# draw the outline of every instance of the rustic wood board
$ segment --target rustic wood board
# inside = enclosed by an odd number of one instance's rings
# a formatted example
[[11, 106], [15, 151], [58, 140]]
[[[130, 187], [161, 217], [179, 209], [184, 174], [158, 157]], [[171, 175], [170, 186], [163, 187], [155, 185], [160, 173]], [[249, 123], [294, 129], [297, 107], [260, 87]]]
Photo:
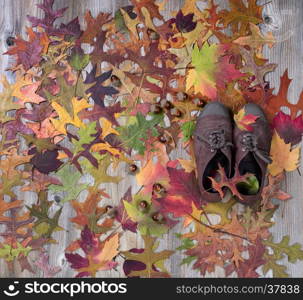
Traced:
[[[267, 22], [263, 30], [272, 30], [278, 41], [272, 49], [265, 48], [265, 55], [271, 62], [279, 64], [277, 70], [269, 75], [268, 79], [277, 92], [279, 85], [279, 78], [287, 67], [289, 71], [289, 76], [293, 79], [289, 93], [289, 100], [295, 103], [303, 87], [303, 70], [302, 65], [303, 55], [303, 0], [272, 0], [266, 4], [264, 12]], [[290, 234], [292, 243], [298, 242], [303, 244], [303, 180], [297, 171], [288, 175], [285, 182], [286, 191], [293, 195], [293, 199], [281, 204], [280, 208], [275, 215], [276, 224], [272, 230], [276, 241], [280, 240], [283, 235]], [[6, 40], [8, 36], [24, 35], [26, 27], [30, 25], [26, 18], [28, 14], [35, 16], [41, 16], [43, 12], [35, 6], [43, 0], [0, 0], [0, 54], [7, 51]], [[63, 270], [56, 276], [61, 277], [72, 277], [75, 273], [67, 266], [64, 256], [64, 250], [67, 245], [78, 236], [79, 232], [72, 228], [69, 219], [73, 214], [70, 204], [65, 204], [60, 224], [67, 231], [57, 233], [55, 237], [59, 243], [48, 248], [51, 264], [60, 265]], [[114, 12], [117, 8], [129, 4], [127, 0], [61, 0], [56, 2], [57, 7], [69, 7], [62, 21], [66, 21], [78, 16], [83, 25], [83, 16], [86, 10], [90, 10], [94, 16], [101, 11]], [[198, 277], [199, 273], [186, 266], [179, 266], [183, 256], [178, 251], [166, 265], [173, 277]], [[118, 185], [111, 184], [106, 187], [114, 201], [118, 201], [129, 186], [135, 184], [133, 178], [129, 177]], [[161, 240], [160, 248], [167, 249], [174, 249], [179, 245], [179, 241], [175, 238], [175, 233], [181, 229], [177, 226]], [[33, 274], [26, 272], [21, 273], [19, 267], [15, 266], [14, 272], [8, 272], [6, 265], [2, 260], [0, 266], [0, 277], [33, 277]], [[286, 263], [290, 277], [303, 277], [303, 262], [291, 264]], [[122, 248], [127, 249], [138, 245], [142, 242], [133, 234], [124, 238], [122, 242]], [[13, 81], [13, 75], [5, 70], [10, 64], [8, 56], [0, 56], [0, 72], [5, 74]], [[168, 2], [166, 14], [168, 16], [172, 10], [177, 10], [183, 0], [172, 0]], [[99, 277], [120, 277], [124, 274], [118, 270], [99, 273]], [[36, 199], [32, 193], [26, 193], [26, 202], [31, 203]], [[208, 274], [212, 277], [218, 277], [223, 276], [223, 271], [218, 268], [214, 274]], [[180, 158], [184, 152], [179, 148], [174, 155]], [[226, 6], [226, 0], [216, 1], [221, 7]], [[37, 273], [35, 277], [39, 277], [43, 274]], [[120, 172], [124, 173], [126, 171], [120, 168]], [[34, 254], [30, 259], [35, 260]]]

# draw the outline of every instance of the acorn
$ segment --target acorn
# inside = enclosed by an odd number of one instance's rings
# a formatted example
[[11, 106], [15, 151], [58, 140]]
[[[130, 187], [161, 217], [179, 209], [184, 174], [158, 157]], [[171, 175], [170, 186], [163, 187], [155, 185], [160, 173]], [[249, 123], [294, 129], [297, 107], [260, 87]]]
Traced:
[[149, 209], [149, 203], [147, 201], [143, 200], [141, 200], [138, 204], [138, 209], [143, 213], [147, 213]]
[[183, 92], [178, 92], [176, 96], [177, 100], [180, 101], [184, 101], [188, 99], [189, 97], [187, 96], [189, 95]]
[[135, 173], [138, 169], [137, 165], [133, 164], [132, 163], [129, 167], [129, 171], [132, 173]]
[[182, 117], [182, 113], [179, 109], [175, 108], [172, 108], [170, 111], [171, 115], [177, 117], [178, 118]]
[[153, 191], [155, 191], [157, 193], [163, 193], [165, 192], [165, 188], [159, 183], [155, 183], [153, 186]]
[[201, 108], [205, 106], [207, 102], [201, 98], [194, 98], [193, 101], [193, 103], [197, 106]]
[[160, 36], [159, 34], [152, 29], [150, 28], [148, 28], [147, 31], [147, 33], [150, 39], [153, 40], [159, 40]]
[[162, 222], [164, 221], [164, 217], [158, 212], [155, 213], [151, 216], [153, 220], [154, 221], [158, 223]]
[[112, 75], [110, 79], [111, 80], [111, 84], [113, 87], [117, 87], [117, 88], [121, 87], [122, 84], [120, 80], [116, 75]]
[[56, 203], [60, 203], [61, 202], [61, 198], [57, 195], [54, 196], [54, 200]]
[[157, 114], [158, 114], [162, 113], [163, 109], [162, 108], [159, 104], [152, 104], [150, 109], [152, 113]]
[[169, 141], [168, 140], [165, 135], [160, 135], [158, 138], [158, 139], [161, 143], [165, 144]]
[[11, 36], [9, 36], [8, 38], [7, 36], [6, 43], [9, 47], [14, 45], [15, 43], [15, 38]]

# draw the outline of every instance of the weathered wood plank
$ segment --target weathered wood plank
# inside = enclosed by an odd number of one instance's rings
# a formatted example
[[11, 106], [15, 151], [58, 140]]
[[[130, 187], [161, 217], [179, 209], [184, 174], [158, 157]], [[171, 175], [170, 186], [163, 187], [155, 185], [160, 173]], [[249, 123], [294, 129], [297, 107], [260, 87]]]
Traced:
[[[268, 76], [272, 86], [279, 87], [279, 77], [288, 67], [290, 76], [294, 78], [289, 95], [291, 101], [296, 102], [302, 88], [303, 70], [301, 66], [302, 58], [303, 27], [300, 22], [303, 18], [303, 2], [295, 0], [273, 0], [266, 6], [265, 13], [273, 19], [267, 26], [273, 31], [279, 41], [274, 48], [266, 51], [266, 56], [271, 61], [279, 64], [277, 71]], [[275, 239], [280, 240], [283, 235], [288, 234], [292, 237], [292, 242], [298, 242], [303, 243], [303, 234], [301, 228], [303, 228], [303, 209], [302, 194], [303, 190], [302, 179], [296, 171], [287, 176], [285, 184], [287, 189], [293, 196], [292, 200], [283, 204], [275, 216], [276, 224], [273, 228]], [[0, 54], [4, 53], [7, 49], [6, 42], [7, 37], [25, 33], [25, 27], [30, 25], [26, 18], [27, 14], [38, 16], [43, 14], [35, 5], [43, 0], [0, 0], [0, 5], [2, 9], [0, 13]], [[72, 227], [69, 218], [74, 215], [69, 203], [64, 206], [60, 225], [68, 231], [56, 233], [55, 237], [58, 241], [57, 245], [48, 246], [51, 264], [63, 266], [63, 271], [59, 273], [58, 277], [69, 277], [74, 275], [73, 271], [67, 267], [64, 257], [64, 250], [67, 245], [78, 236], [79, 232]], [[113, 12], [119, 7], [129, 4], [127, 0], [108, 1], [92, 0], [61, 0], [56, 2], [57, 7], [70, 6], [63, 20], [70, 20], [79, 15], [82, 25], [84, 12], [89, 8], [95, 17], [99, 11]], [[174, 277], [190, 277], [199, 276], [199, 273], [186, 266], [179, 266], [182, 256], [178, 251], [166, 265]], [[106, 186], [107, 191], [116, 203], [131, 184], [136, 189], [134, 177], [128, 176], [118, 185], [111, 184]], [[173, 234], [180, 231], [182, 225], [178, 225], [161, 241], [160, 248], [165, 249], [174, 249], [180, 244]], [[142, 241], [133, 234], [129, 234], [124, 239], [121, 246], [123, 250], [142, 245]], [[0, 277], [11, 276], [34, 276], [26, 272], [21, 273], [17, 265], [14, 273], [10, 274], [7, 269], [6, 264], [0, 261]], [[291, 276], [303, 277], [303, 262], [295, 265], [289, 264], [288, 268]], [[167, 17], [172, 10], [177, 10], [182, 0], [173, 0], [168, 2], [166, 13]], [[10, 62], [7, 56], [0, 56], [0, 72], [4, 73]], [[123, 276], [121, 272], [110, 271], [98, 274], [103, 277], [108, 276], [116, 277]], [[180, 157], [185, 154], [180, 146], [173, 156]], [[210, 276], [223, 276], [222, 269]], [[26, 201], [30, 202], [35, 199], [28, 193]], [[126, 169], [122, 167], [118, 170], [122, 175], [126, 174]], [[226, 1], [216, 1], [222, 5], [226, 5]], [[6, 73], [12, 81], [12, 74]], [[37, 277], [43, 275], [38, 273]], [[30, 258], [35, 259], [34, 255]]]

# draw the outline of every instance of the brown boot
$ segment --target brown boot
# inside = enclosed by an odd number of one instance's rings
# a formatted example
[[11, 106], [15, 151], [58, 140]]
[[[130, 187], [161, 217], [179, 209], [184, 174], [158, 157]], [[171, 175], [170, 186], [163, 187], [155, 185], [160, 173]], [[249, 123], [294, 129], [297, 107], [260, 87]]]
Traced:
[[218, 102], [212, 102], [207, 104], [198, 118], [194, 135], [194, 147], [198, 178], [198, 183], [200, 188], [202, 201], [204, 200], [208, 202], [216, 202], [221, 200], [219, 193], [212, 188], [212, 184], [209, 177], [215, 177], [217, 173], [220, 164], [225, 170], [227, 176], [231, 176], [232, 164], [232, 156], [231, 152], [232, 144], [232, 122], [229, 111], [224, 105]]
[[253, 193], [243, 186], [239, 186], [238, 190], [242, 197], [242, 199], [237, 199], [240, 203], [251, 205], [261, 198], [262, 189], [263, 189], [267, 166], [271, 161], [269, 157], [272, 133], [265, 115], [259, 106], [252, 103], [244, 105], [245, 115], [251, 114], [258, 117], [254, 124], [251, 125], [252, 131], [241, 130], [235, 125], [234, 134], [234, 142], [236, 149], [235, 166], [236, 174], [238, 170], [240, 176], [249, 173], [256, 177], [254, 179], [258, 180], [259, 189]]

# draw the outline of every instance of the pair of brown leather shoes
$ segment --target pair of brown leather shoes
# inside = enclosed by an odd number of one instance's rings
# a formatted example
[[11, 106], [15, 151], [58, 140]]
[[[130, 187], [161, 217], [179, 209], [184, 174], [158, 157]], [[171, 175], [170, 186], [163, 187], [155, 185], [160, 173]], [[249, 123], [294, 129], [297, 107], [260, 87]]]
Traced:
[[240, 196], [236, 199], [243, 204], [253, 205], [260, 198], [264, 183], [266, 173], [267, 165], [270, 161], [269, 156], [271, 141], [271, 131], [265, 115], [259, 106], [251, 103], [244, 105], [245, 115], [253, 115], [257, 117], [256, 121], [251, 126], [250, 131], [242, 130], [233, 123], [233, 119], [228, 108], [219, 102], [211, 102], [205, 106], [198, 118], [194, 135], [195, 155], [198, 179], [202, 200], [209, 202], [215, 202], [221, 200], [220, 194], [213, 188], [212, 183], [209, 177], [217, 179], [219, 166], [223, 167], [227, 177], [231, 178], [236, 175], [241, 175], [250, 174], [252, 189], [247, 182], [236, 184], [237, 190]]

